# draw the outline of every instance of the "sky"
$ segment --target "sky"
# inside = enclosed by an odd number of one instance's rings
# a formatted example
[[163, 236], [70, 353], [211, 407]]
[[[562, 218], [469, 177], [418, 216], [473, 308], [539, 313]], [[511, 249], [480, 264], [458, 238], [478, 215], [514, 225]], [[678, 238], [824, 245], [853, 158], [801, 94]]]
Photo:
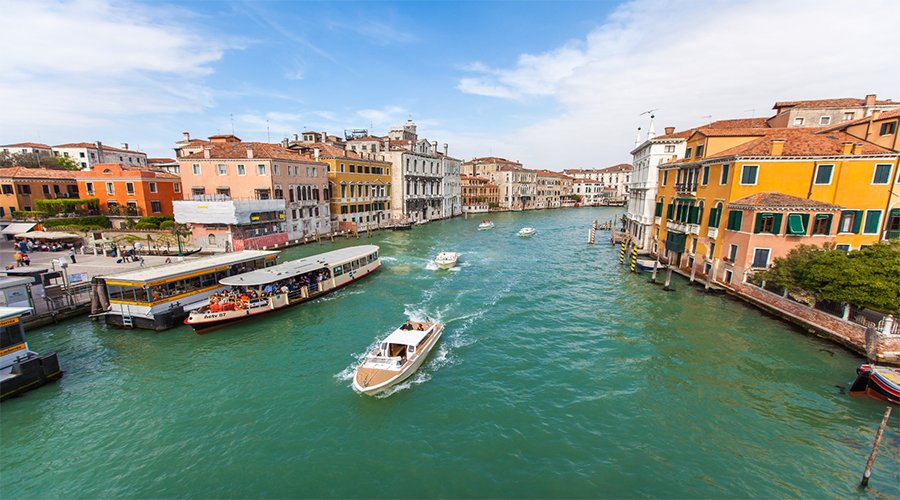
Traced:
[[421, 137], [447, 144], [453, 157], [502, 156], [534, 169], [597, 168], [630, 161], [638, 127], [646, 131], [652, 109], [657, 132], [667, 125], [682, 129], [719, 119], [770, 115], [774, 101], [861, 96], [872, 93], [900, 101], [900, 2], [893, 0], [729, 0], [531, 1], [400, 1], [388, 2], [224, 1], [2, 0], [0, 13], [0, 143], [39, 142], [52, 145], [73, 142], [126, 143], [155, 157], [173, 157], [172, 147], [185, 131], [196, 137], [233, 132], [244, 140], [273, 142], [308, 129], [342, 135], [345, 129], [366, 129], [379, 136], [412, 117]]

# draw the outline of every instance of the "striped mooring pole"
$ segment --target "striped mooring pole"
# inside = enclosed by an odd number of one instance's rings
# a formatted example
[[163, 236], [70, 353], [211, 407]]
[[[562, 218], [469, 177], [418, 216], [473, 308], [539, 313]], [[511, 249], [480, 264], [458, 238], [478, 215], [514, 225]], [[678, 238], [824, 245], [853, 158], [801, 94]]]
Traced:
[[631, 262], [630, 271], [632, 272], [636, 272], [637, 253], [637, 249], [636, 246], [632, 248], [631, 257]]
[[619, 261], [620, 265], [625, 263], [625, 259], [626, 251], [625, 244], [623, 241], [620, 245], [620, 257]]
[[595, 237], [598, 224], [598, 220], [594, 220], [590, 231], [589, 239], [588, 243], [593, 245], [594, 243], [595, 245]]

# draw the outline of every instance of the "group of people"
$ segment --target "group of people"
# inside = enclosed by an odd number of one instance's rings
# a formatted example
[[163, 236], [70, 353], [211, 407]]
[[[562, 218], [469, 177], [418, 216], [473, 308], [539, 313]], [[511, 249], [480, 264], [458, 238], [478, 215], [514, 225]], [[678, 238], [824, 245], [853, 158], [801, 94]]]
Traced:
[[330, 272], [327, 268], [307, 273], [300, 276], [267, 284], [262, 289], [247, 287], [236, 287], [212, 294], [209, 298], [209, 312], [217, 312], [246, 309], [250, 302], [280, 294], [291, 294], [298, 291], [304, 286], [309, 287], [313, 292], [313, 285], [330, 278]]
[[27, 240], [20, 240], [15, 242], [15, 247], [20, 251], [24, 253], [42, 251], [50, 251], [55, 252], [75, 249], [75, 245], [71, 243], [46, 242]]

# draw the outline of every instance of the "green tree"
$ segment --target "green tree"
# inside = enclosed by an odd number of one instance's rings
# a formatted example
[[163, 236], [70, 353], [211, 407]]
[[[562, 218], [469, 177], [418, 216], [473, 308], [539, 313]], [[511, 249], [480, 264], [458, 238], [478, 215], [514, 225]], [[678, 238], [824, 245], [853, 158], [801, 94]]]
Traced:
[[80, 170], [81, 166], [71, 158], [62, 156], [53, 156], [54, 167], [55, 168], [66, 170]]

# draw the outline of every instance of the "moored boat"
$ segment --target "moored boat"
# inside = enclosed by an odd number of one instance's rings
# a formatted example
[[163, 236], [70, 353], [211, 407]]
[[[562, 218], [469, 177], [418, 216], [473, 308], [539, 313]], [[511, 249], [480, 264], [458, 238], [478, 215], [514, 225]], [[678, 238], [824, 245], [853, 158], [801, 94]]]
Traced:
[[864, 364], [857, 369], [857, 377], [850, 389], [850, 394], [865, 394], [876, 399], [894, 404], [900, 405], [900, 368], [893, 368]]
[[459, 253], [453, 252], [440, 252], [434, 260], [434, 262], [439, 269], [449, 269], [455, 266], [457, 262], [459, 257]]
[[375, 395], [403, 381], [413, 374], [421, 365], [438, 341], [443, 331], [443, 324], [436, 322], [415, 322], [407, 321], [378, 344], [374, 350], [368, 354], [354, 374], [353, 387], [357, 392], [367, 395]]
[[57, 354], [53, 352], [44, 355], [40, 355], [30, 350], [26, 342], [24, 329], [20, 320], [21, 315], [31, 313], [31, 308], [19, 307], [0, 307], [0, 401], [39, 387], [51, 381], [57, 380], [63, 376]]
[[530, 237], [536, 234], [536, 230], [534, 228], [530, 227], [524, 227], [518, 232], [518, 236], [523, 237]]
[[657, 261], [653, 259], [644, 259], [638, 258], [636, 261], [636, 267], [640, 270], [645, 270], [652, 271], [655, 262], [658, 270], [662, 269], [666, 269], [666, 265]]
[[493, 228], [494, 227], [494, 223], [492, 221], [488, 220], [483, 220], [478, 226], [478, 230], [480, 231], [489, 230]]
[[212, 295], [207, 305], [192, 311], [184, 323], [193, 327], [196, 333], [204, 333], [214, 328], [311, 300], [368, 275], [380, 267], [379, 247], [374, 245], [361, 245], [328, 252], [225, 278], [218, 283], [231, 288]]

